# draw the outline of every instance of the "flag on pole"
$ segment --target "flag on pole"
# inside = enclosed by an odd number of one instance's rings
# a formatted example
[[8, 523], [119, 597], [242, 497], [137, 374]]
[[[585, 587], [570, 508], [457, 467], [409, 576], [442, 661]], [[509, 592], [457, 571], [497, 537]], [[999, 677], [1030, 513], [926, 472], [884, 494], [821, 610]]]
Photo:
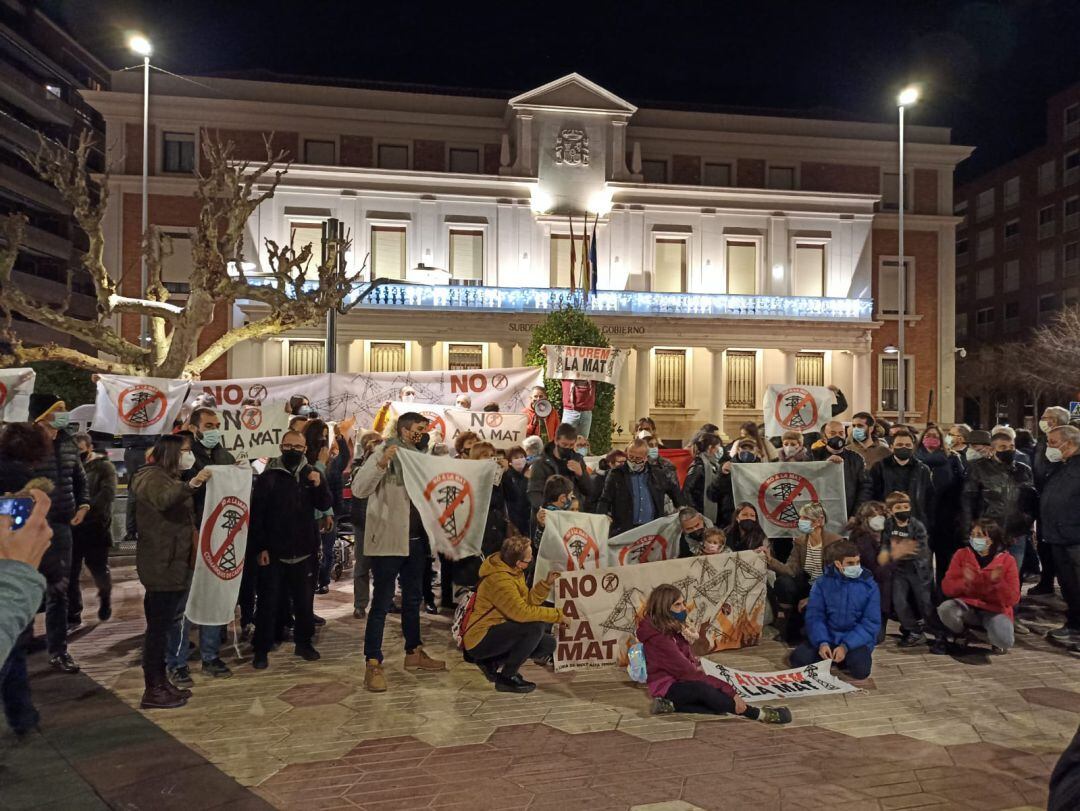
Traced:
[[576, 247], [575, 242], [572, 216], [568, 216], [570, 227], [570, 276], [569, 283], [571, 294], [576, 293], [575, 271], [576, 273]]
[[589, 263], [591, 270], [590, 278], [588, 284], [591, 294], [595, 295], [597, 291], [597, 277], [598, 273], [597, 268], [598, 264], [597, 259], [596, 236], [596, 230], [600, 213], [596, 213], [594, 221], [594, 224], [590, 241], [589, 254]]
[[591, 275], [589, 261], [590, 252], [588, 232], [587, 213], [586, 213], [583, 224], [582, 241], [582, 261], [581, 284], [585, 302], [587, 303], [590, 291], [591, 283], [590, 284]]

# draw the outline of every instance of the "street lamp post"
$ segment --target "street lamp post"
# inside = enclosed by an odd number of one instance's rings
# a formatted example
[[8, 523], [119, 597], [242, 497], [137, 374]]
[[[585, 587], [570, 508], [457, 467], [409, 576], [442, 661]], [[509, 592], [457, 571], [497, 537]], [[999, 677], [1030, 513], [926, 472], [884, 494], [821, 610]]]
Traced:
[[[149, 127], [148, 113], [149, 107], [149, 85], [151, 44], [144, 36], [134, 35], [128, 40], [129, 47], [136, 53], [143, 57], [143, 123], [142, 156], [141, 215], [141, 236], [142, 250], [140, 256], [140, 271], [141, 289], [139, 297], [145, 297], [148, 284], [148, 271], [145, 255], [145, 245], [148, 229], [148, 173]], [[140, 319], [140, 334], [141, 346], [145, 347], [148, 342], [148, 320], [144, 314]]]
[[904, 237], [905, 195], [904, 142], [904, 123], [905, 107], [915, 103], [919, 97], [919, 90], [914, 87], [908, 87], [901, 91], [897, 98], [898, 110], [899, 149], [898, 154], [899, 171], [898, 178], [898, 319], [897, 362], [897, 424], [904, 424], [907, 391], [906, 370], [905, 324], [906, 308], [906, 267]]

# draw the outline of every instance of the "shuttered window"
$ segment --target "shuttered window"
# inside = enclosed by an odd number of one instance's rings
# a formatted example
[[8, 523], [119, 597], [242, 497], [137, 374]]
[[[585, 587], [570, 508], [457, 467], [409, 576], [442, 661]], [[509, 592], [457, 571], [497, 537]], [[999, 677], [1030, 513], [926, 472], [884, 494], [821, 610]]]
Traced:
[[476, 344], [453, 344], [448, 345], [448, 370], [469, 370], [483, 368], [483, 350], [482, 345]]
[[758, 407], [756, 392], [756, 352], [728, 351], [726, 355], [727, 377], [727, 388], [726, 407], [748, 409]]
[[803, 352], [796, 355], [796, 384], [807, 386], [824, 386], [824, 354]]
[[406, 263], [406, 248], [405, 243], [406, 231], [405, 227], [389, 226], [373, 226], [371, 230], [371, 256], [372, 278], [404, 279]]
[[369, 361], [369, 372], [398, 372], [405, 371], [405, 357], [406, 347], [405, 343], [372, 342], [370, 346]]
[[656, 408], [684, 408], [686, 403], [686, 350], [678, 349], [656, 349], [654, 353], [655, 365], [655, 381], [654, 400]]
[[316, 340], [290, 340], [288, 355], [288, 375], [300, 375], [321, 373], [325, 371], [325, 342]]
[[483, 283], [483, 269], [484, 265], [483, 246], [483, 231], [451, 230], [449, 238], [450, 256], [449, 267], [451, 278], [451, 284], [462, 285], [479, 285]]
[[[550, 284], [552, 288], [570, 288], [571, 265], [570, 261], [571, 253], [571, 240], [569, 235], [552, 235], [550, 241]], [[580, 242], [575, 246], [576, 252], [580, 254]], [[576, 268], [575, 273], [579, 272], [581, 268]]]
[[670, 239], [658, 238], [655, 243], [654, 250], [654, 273], [653, 290], [659, 292], [685, 292], [685, 280], [687, 260], [687, 245], [684, 239]]
[[792, 271], [792, 294], [797, 296], [820, 297], [824, 295], [825, 249], [824, 245], [804, 245], [795, 246], [795, 253]]
[[313, 273], [322, 264], [322, 250], [323, 224], [319, 222], [304, 222], [294, 221], [290, 223], [291, 240], [290, 245], [298, 255], [306, 245], [311, 244], [311, 259], [308, 265], [309, 272]]
[[757, 243], [751, 242], [728, 241], [727, 245], [726, 258], [728, 285], [728, 293], [739, 295], [757, 295]]

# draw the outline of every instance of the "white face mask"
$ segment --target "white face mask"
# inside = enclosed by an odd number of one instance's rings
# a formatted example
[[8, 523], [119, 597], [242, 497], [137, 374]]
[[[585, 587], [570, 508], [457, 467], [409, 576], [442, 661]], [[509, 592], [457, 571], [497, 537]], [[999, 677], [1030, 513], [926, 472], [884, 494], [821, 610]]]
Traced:
[[1043, 419], [1038, 422], [1039, 431], [1043, 433], [1048, 433], [1050, 429], [1050, 426], [1047, 420]]
[[1045, 454], [1047, 461], [1053, 463], [1057, 463], [1062, 461], [1064, 457], [1062, 452], [1059, 448], [1051, 447], [1047, 447]]
[[187, 450], [180, 453], [179, 469], [185, 471], [193, 468], [195, 461], [195, 457], [193, 452]]
[[876, 515], [870, 518], [867, 523], [870, 529], [876, 532], [880, 532], [885, 528], [886, 520], [884, 516]]
[[525, 468], [526, 462], [526, 458], [518, 456], [511, 460], [510, 464], [516, 472], [521, 472]]

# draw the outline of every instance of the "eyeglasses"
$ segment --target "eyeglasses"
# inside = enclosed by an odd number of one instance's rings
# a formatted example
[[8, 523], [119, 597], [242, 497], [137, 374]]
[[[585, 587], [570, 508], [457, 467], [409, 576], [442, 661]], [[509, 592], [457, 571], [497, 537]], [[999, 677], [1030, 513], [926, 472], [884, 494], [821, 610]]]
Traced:
[[282, 450], [291, 451], [306, 451], [306, 445], [290, 444], [282, 444]]

